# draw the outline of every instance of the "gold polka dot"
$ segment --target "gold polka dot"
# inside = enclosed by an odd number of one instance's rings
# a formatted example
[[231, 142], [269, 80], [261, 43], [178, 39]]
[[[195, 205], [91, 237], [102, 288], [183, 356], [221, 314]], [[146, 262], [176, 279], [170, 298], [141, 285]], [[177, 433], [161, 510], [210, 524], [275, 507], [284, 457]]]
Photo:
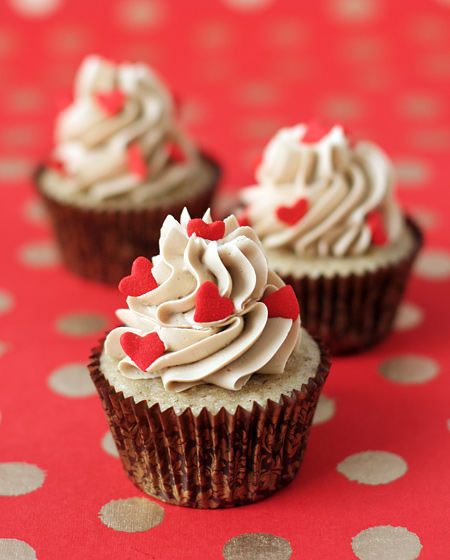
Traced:
[[279, 19], [277, 20], [268, 22], [267, 26], [263, 32], [265, 41], [274, 47], [290, 49], [304, 45], [309, 40], [311, 33], [309, 26], [306, 23], [290, 19]]
[[229, 540], [225, 545], [222, 552], [224, 560], [288, 560], [292, 554], [292, 549], [290, 544], [286, 539], [266, 533], [253, 533], [249, 534], [243, 534]]
[[[344, 38], [340, 44], [339, 47], [343, 57], [347, 60], [359, 63], [372, 62], [384, 56], [387, 50], [387, 44], [379, 36], [360, 36], [358, 37], [352, 37]], [[371, 64], [371, 70], [373, 67]]]
[[335, 399], [330, 398], [322, 393], [319, 399], [313, 419], [313, 425], [316, 425], [324, 423], [331, 419], [335, 414]]
[[406, 186], [411, 187], [421, 185], [430, 179], [432, 175], [431, 168], [427, 162], [414, 159], [402, 158], [404, 159], [398, 159], [394, 161], [394, 165], [397, 179], [401, 186]]
[[12, 7], [20, 14], [32, 18], [46, 17], [55, 13], [62, 4], [62, 0], [9, 0]]
[[432, 210], [425, 208], [422, 207], [418, 208], [410, 208], [409, 212], [416, 222], [421, 226], [426, 229], [431, 229], [437, 227], [441, 221], [439, 216]]
[[13, 462], [9, 463], [0, 463], [0, 496], [15, 496], [27, 494], [41, 487], [45, 478], [45, 472], [35, 465], [29, 464], [22, 462]]
[[202, 48], [213, 49], [217, 49], [231, 46], [235, 42], [235, 38], [233, 28], [227, 25], [223, 21], [208, 20], [194, 27], [192, 34], [192, 42]]
[[247, 83], [243, 83], [239, 85], [235, 94], [238, 101], [244, 104], [253, 106], [258, 105], [266, 105], [276, 102], [278, 95], [278, 90], [271, 84], [263, 82], [249, 82]]
[[426, 357], [415, 355], [404, 355], [394, 358], [388, 359], [379, 366], [380, 373], [387, 379], [393, 382], [403, 384], [418, 384], [427, 382], [436, 377], [439, 371], [439, 365], [433, 360]]
[[248, 138], [253, 139], [263, 138], [266, 142], [271, 138], [282, 125], [280, 119], [273, 117], [257, 117], [253, 118], [246, 118], [238, 123], [239, 131]]
[[2, 28], [0, 31], [0, 54], [4, 56], [10, 56], [14, 52], [17, 47], [18, 41], [18, 37], [21, 35], [16, 34], [10, 29]]
[[376, 19], [380, 12], [380, 3], [376, 0], [328, 0], [327, 5], [327, 10], [333, 18], [347, 23], [355, 22], [359, 23]]
[[164, 520], [164, 509], [157, 504], [145, 498], [131, 498], [125, 499], [113, 500], [103, 506], [99, 512], [99, 516], [103, 524], [117, 531], [132, 533], [146, 531], [159, 525]]
[[38, 199], [33, 199], [26, 202], [23, 208], [23, 214], [25, 218], [29, 221], [33, 223], [42, 224], [47, 223], [47, 214], [44, 203]]
[[0, 340], [0, 357], [3, 356], [10, 346], [8, 343], [2, 342]]
[[400, 306], [396, 315], [394, 323], [394, 329], [399, 331], [408, 330], [414, 328], [422, 323], [423, 319], [423, 312], [421, 308], [411, 303], [405, 302], [400, 305]]
[[164, 3], [160, 0], [123, 0], [117, 5], [116, 12], [116, 19], [117, 23], [124, 27], [135, 30], [153, 28], [160, 26], [166, 18], [166, 12]]
[[422, 251], [416, 261], [414, 268], [415, 273], [422, 278], [429, 280], [447, 280], [450, 276], [450, 255], [445, 251], [427, 249]]
[[319, 113], [323, 115], [327, 119], [331, 120], [350, 119], [360, 118], [363, 114], [363, 106], [360, 100], [353, 97], [341, 96], [337, 95], [337, 96], [330, 97], [322, 100], [319, 105]]
[[414, 560], [419, 557], [422, 547], [420, 540], [416, 534], [409, 531], [403, 527], [381, 526], [375, 526], [362, 531], [352, 539], [352, 549], [354, 553], [359, 560], [387, 560], [391, 559], [400, 560]]
[[102, 316], [92, 313], [78, 312], [59, 318], [56, 325], [58, 331], [71, 336], [82, 336], [94, 333], [105, 327], [107, 324], [107, 320]]
[[411, 131], [408, 135], [408, 139], [413, 147], [433, 151], [447, 150], [450, 143], [450, 130], [446, 129], [421, 129]]
[[19, 158], [2, 158], [0, 161], [0, 181], [16, 181], [24, 179], [29, 177], [32, 171], [33, 167], [33, 163], [27, 159]]
[[0, 538], [0, 560], [35, 560], [37, 559], [35, 550], [29, 545], [23, 541], [15, 539], [10, 539]]
[[258, 10], [263, 9], [272, 4], [274, 0], [222, 0], [225, 4], [232, 8], [245, 11], [250, 10]]
[[8, 292], [0, 289], [0, 314], [3, 314], [8, 312], [13, 307], [14, 303], [14, 299], [12, 295]]
[[60, 253], [54, 241], [43, 241], [41, 242], [34, 242], [20, 248], [19, 253], [19, 260], [24, 264], [30, 267], [37, 268], [44, 268], [57, 266], [60, 262]]
[[68, 364], [54, 371], [48, 378], [48, 383], [51, 389], [57, 393], [69, 397], [84, 397], [92, 395], [96, 393], [95, 387], [91, 380], [87, 366], [84, 364]]
[[108, 431], [104, 436], [101, 441], [101, 445], [104, 451], [111, 455], [115, 457], [119, 457], [119, 455], [116, 444], [115, 443], [112, 435], [110, 431]]
[[399, 456], [390, 452], [380, 451], [367, 451], [351, 455], [337, 465], [337, 471], [342, 474], [351, 481], [356, 481], [362, 484], [373, 485], [386, 484], [396, 480], [405, 474], [407, 470], [407, 463]]
[[447, 23], [444, 18], [440, 18], [428, 17], [424, 14], [420, 14], [420, 16], [411, 20], [407, 25], [407, 31], [412, 39], [425, 43], [435, 43], [447, 39], [450, 30]]
[[[7, 102], [9, 110], [18, 113], [33, 113], [45, 109], [46, 103], [45, 97], [42, 91], [35, 87], [24, 87], [20, 88], [10, 88], [9, 90]], [[73, 80], [73, 73], [72, 78]]]
[[1, 130], [1, 141], [5, 144], [16, 147], [25, 147], [38, 143], [40, 129], [33, 125], [28, 124], [20, 125], [16, 125], [5, 127]]
[[396, 106], [396, 110], [398, 114], [408, 119], [430, 119], [437, 118], [440, 114], [442, 110], [442, 107], [439, 99], [432, 95], [406, 93], [397, 100]]
[[64, 26], [60, 25], [49, 33], [48, 31], [45, 37], [47, 49], [50, 53], [58, 52], [62, 55], [70, 55], [79, 53], [83, 53], [90, 50], [91, 38], [87, 29], [83, 27]]

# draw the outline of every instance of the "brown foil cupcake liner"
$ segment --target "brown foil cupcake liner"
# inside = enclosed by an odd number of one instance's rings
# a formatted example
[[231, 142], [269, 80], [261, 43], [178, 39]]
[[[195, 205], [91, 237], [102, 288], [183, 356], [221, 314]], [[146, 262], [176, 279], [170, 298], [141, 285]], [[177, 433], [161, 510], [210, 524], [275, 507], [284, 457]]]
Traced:
[[213, 167], [214, 177], [206, 189], [192, 198], [175, 203], [166, 203], [156, 208], [147, 208], [132, 210], [98, 210], [79, 207], [61, 202], [47, 195], [40, 186], [40, 176], [46, 170], [43, 166], [38, 169], [35, 176], [35, 183], [45, 203], [48, 213], [61, 253], [63, 261], [70, 270], [84, 277], [105, 283], [114, 284], [130, 273], [132, 263], [139, 256], [150, 258], [159, 253], [160, 228], [167, 215], [180, 216], [183, 208], [187, 207], [192, 217], [201, 217], [210, 206], [215, 187], [220, 177], [220, 170], [217, 164], [207, 156], [202, 156]]
[[321, 359], [315, 376], [290, 395], [282, 395], [279, 402], [268, 400], [265, 408], [254, 402], [252, 412], [238, 406], [234, 415], [222, 408], [215, 416], [204, 407], [196, 417], [189, 408], [177, 415], [172, 407], [161, 412], [159, 404], [148, 407], [146, 400], [135, 404], [133, 397], [124, 398], [123, 392], [117, 393], [100, 371], [99, 363], [104, 341], [93, 350], [89, 366], [91, 376], [100, 396], [125, 472], [135, 485], [149, 495], [169, 504], [195, 508], [210, 509], [240, 506], [261, 500], [290, 483], [298, 471], [306, 446], [317, 401], [328, 374], [330, 365], [328, 352], [319, 341]]
[[327, 345], [332, 355], [358, 352], [368, 348], [380, 341], [389, 334], [414, 261], [423, 242], [421, 231], [412, 220], [408, 219], [408, 223], [416, 240], [415, 248], [408, 257], [399, 262], [357, 275], [327, 277], [321, 276], [317, 278], [285, 276], [282, 279], [293, 287], [299, 302], [302, 325], [313, 335], [318, 337]]

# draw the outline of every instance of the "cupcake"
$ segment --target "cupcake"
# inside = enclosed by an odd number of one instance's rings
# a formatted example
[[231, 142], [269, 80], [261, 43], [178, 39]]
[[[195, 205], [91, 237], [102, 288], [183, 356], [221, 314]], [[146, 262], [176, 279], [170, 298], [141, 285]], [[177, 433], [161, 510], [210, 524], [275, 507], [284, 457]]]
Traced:
[[96, 56], [89, 56], [82, 63], [75, 80], [73, 103], [58, 115], [55, 128], [55, 146], [46, 165], [41, 166], [36, 175], [36, 185], [45, 202], [65, 264], [73, 271], [85, 277], [108, 283], [117, 283], [130, 269], [132, 262], [139, 256], [151, 257], [157, 253], [160, 227], [168, 213], [180, 214], [185, 206], [195, 216], [201, 216], [210, 205], [213, 191], [219, 177], [218, 165], [198, 150], [178, 126], [174, 101], [166, 87], [152, 70], [143, 64], [116, 64]]
[[293, 286], [299, 302], [302, 321], [310, 333], [321, 338], [334, 354], [362, 351], [381, 340], [389, 333], [413, 263], [422, 242], [421, 233], [415, 224], [403, 214], [393, 196], [394, 177], [391, 163], [385, 153], [372, 142], [351, 142], [341, 125], [325, 128], [317, 124], [300, 125], [280, 130], [268, 143], [256, 172], [257, 185], [242, 190], [239, 194], [244, 205], [239, 217], [240, 223], [251, 225], [260, 238], [267, 255], [269, 266], [287, 283]]
[[259, 239], [250, 227], [240, 227], [235, 216], [230, 216], [223, 221], [212, 221], [208, 211], [201, 219], [193, 219], [185, 209], [179, 222], [169, 215], [161, 228], [160, 254], [151, 261], [143, 257], [136, 259], [130, 274], [120, 282], [119, 289], [127, 298], [127, 308], [116, 311], [121, 325], [110, 332], [92, 352], [89, 368], [107, 416], [125, 471], [134, 484], [151, 496], [171, 504], [197, 508], [220, 508], [238, 506], [258, 501], [288, 484], [298, 471], [310, 432], [311, 423], [319, 395], [329, 372], [328, 352], [301, 327], [298, 303], [292, 288], [284, 284], [269, 268]]

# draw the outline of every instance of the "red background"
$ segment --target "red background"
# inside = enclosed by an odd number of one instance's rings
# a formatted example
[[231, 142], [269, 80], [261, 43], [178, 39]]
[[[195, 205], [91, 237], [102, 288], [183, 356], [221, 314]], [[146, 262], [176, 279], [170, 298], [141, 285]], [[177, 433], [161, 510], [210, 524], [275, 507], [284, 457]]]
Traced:
[[[284, 0], [170, 0], [47, 0], [48, 10], [31, 16], [27, 0], [0, 0], [0, 292], [11, 303], [0, 309], [0, 463], [17, 462], [34, 464], [47, 473], [42, 488], [20, 496], [0, 496], [0, 539], [18, 539], [31, 545], [39, 560], [68, 559], [221, 558], [225, 542], [243, 533], [268, 533], [289, 541], [293, 559], [353, 559], [351, 539], [365, 529], [382, 525], [400, 526], [417, 535], [422, 545], [420, 560], [446, 559], [450, 548], [450, 432], [450, 357], [448, 352], [450, 297], [449, 183], [450, 109], [450, 2], [446, 0], [302, 0], [295, 2]], [[422, 312], [422, 320], [412, 328], [397, 330], [386, 341], [363, 355], [335, 359], [324, 393], [334, 401], [335, 413], [328, 421], [314, 426], [300, 474], [289, 487], [259, 504], [225, 511], [195, 511], [164, 505], [165, 517], [161, 525], [142, 533], [121, 533], [103, 525], [97, 516], [102, 506], [115, 499], [143, 496], [127, 479], [118, 460], [100, 447], [107, 425], [97, 395], [73, 398], [54, 392], [47, 383], [53, 371], [70, 363], [86, 363], [91, 348], [104, 330], [115, 324], [114, 310], [125, 303], [118, 290], [78, 279], [38, 248], [52, 249], [52, 234], [40, 212], [30, 178], [34, 165], [50, 151], [55, 113], [70, 99], [73, 76], [83, 56], [93, 52], [118, 60], [140, 60], [153, 65], [182, 100], [182, 117], [192, 135], [222, 162], [224, 169], [220, 203], [227, 206], [231, 192], [252, 182], [253, 161], [278, 128], [318, 117], [343, 123], [357, 137], [375, 140], [391, 155], [399, 175], [398, 198], [423, 223], [427, 242], [404, 299]], [[409, 467], [405, 475], [391, 483], [372, 486], [350, 481], [335, 469], [346, 457], [367, 450], [389, 451], [402, 457]], [[394, 383], [380, 373], [380, 364], [405, 355], [427, 358], [439, 373], [426, 383]], [[61, 331], [58, 321], [78, 311], [104, 320], [76, 337]]]

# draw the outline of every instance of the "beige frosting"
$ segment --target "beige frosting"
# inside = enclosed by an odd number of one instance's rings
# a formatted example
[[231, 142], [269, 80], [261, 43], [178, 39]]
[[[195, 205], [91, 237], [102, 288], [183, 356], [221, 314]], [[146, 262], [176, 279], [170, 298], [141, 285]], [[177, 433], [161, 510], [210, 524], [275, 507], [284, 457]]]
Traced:
[[[288, 357], [299, 344], [300, 334], [300, 317], [295, 320], [278, 317], [269, 318], [267, 306], [260, 301], [283, 286], [282, 280], [268, 269], [266, 257], [259, 239], [250, 227], [240, 227], [235, 217], [230, 216], [224, 220], [225, 232], [222, 239], [213, 242], [193, 234], [189, 237], [186, 228], [191, 216], [184, 209], [180, 223], [171, 216], [167, 217], [161, 229], [160, 254], [153, 259], [153, 276], [159, 286], [140, 296], [127, 298], [128, 309], [117, 310], [117, 316], [125, 326], [113, 330], [108, 336], [105, 343], [106, 354], [118, 361], [120, 373], [129, 378], [140, 379], [161, 377], [166, 390], [181, 391], [200, 383], [211, 383], [230, 390], [238, 390], [245, 384], [253, 373], [278, 374], [283, 372]], [[155, 332], [164, 343], [165, 351], [145, 371], [141, 370], [125, 352], [121, 346], [120, 337], [126, 331], [142, 336]], [[194, 321], [197, 294], [201, 285], [209, 281], [217, 285], [220, 296], [228, 298], [233, 302], [233, 312], [223, 320], [201, 323]], [[211, 224], [209, 210], [203, 218], [204, 223]]]
[[[202, 160], [191, 141], [183, 134], [175, 123], [174, 104], [171, 95], [156, 75], [144, 64], [115, 64], [92, 54], [84, 60], [76, 77], [73, 103], [59, 115], [56, 125], [53, 158], [62, 163], [64, 170], [64, 183], [58, 188], [92, 203], [125, 196], [138, 204], [170, 193], [189, 178], [204, 173]], [[107, 95], [117, 90], [124, 95], [123, 107], [116, 114], [109, 114], [98, 100], [98, 95]], [[129, 169], [129, 145], [137, 146], [149, 173], [143, 178]], [[174, 144], [184, 155], [183, 161], [174, 161], [170, 156], [170, 148]]]
[[[258, 185], [243, 190], [241, 196], [245, 206], [245, 215], [260, 238], [266, 250], [286, 249], [298, 255], [316, 257], [341, 257], [363, 255], [373, 246], [371, 230], [366, 217], [376, 210], [380, 214], [389, 243], [397, 241], [404, 230], [404, 219], [392, 195], [393, 179], [392, 167], [389, 160], [382, 150], [370, 142], [358, 142], [352, 147], [341, 126], [335, 126], [319, 140], [314, 142], [302, 141], [308, 130], [307, 125], [301, 124], [294, 127], [281, 129], [271, 140], [264, 151], [263, 158], [256, 175]], [[288, 225], [277, 216], [277, 208], [291, 206], [300, 199], [306, 199], [307, 211], [294, 225]]]

